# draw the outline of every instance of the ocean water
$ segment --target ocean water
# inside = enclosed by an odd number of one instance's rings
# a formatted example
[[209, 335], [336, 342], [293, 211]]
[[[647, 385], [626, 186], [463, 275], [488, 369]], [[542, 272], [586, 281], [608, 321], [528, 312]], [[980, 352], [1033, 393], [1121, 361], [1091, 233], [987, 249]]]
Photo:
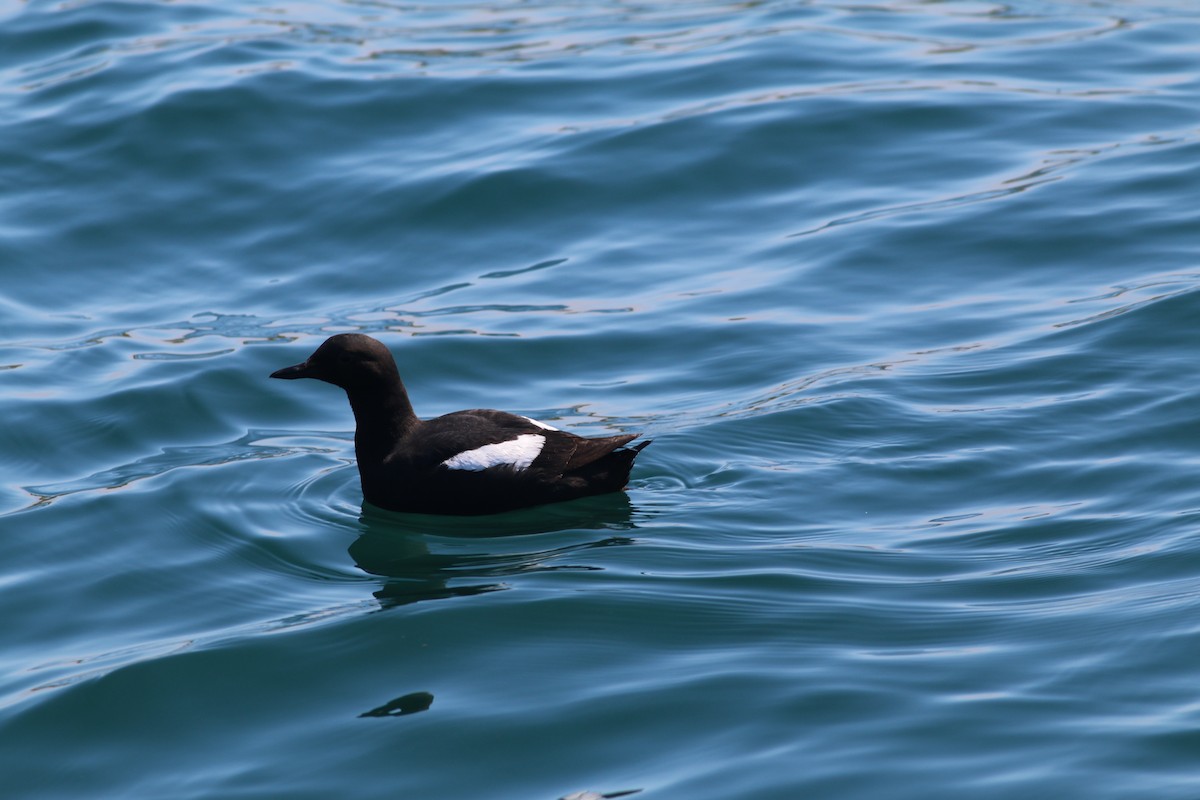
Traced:
[[[339, 0], [286, 3], [0, 0], [0, 795], [15, 798], [431, 798], [435, 800], [554, 800], [582, 790], [656, 800], [1200, 797], [1200, 401], [1195, 374], [1200, 334], [1200, 6], [1188, 0], [837, 1], [583, 0], [409, 3]], [[651, 438], [626, 493], [480, 519], [399, 515], [364, 507], [354, 464], [352, 416], [341, 392], [321, 383], [268, 381], [336, 331], [367, 331], [393, 348], [419, 415], [483, 406], [518, 411], [585, 435], [638, 431]]]

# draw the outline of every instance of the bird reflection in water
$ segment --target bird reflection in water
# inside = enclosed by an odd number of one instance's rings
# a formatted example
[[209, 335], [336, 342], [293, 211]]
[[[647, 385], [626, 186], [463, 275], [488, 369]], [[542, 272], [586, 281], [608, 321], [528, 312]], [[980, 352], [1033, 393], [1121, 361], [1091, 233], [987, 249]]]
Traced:
[[[633, 544], [633, 539], [612, 532], [633, 530], [632, 508], [627, 495], [621, 493], [486, 517], [464, 518], [390, 513], [365, 504], [359, 521], [363, 532], [348, 550], [359, 569], [387, 579], [374, 594], [384, 609], [427, 600], [477, 595], [509, 588], [501, 579], [528, 573], [557, 570], [602, 570], [595, 565], [557, 563], [563, 555], [584, 553], [592, 549]], [[502, 545], [505, 538], [573, 530], [610, 532], [586, 542], [558, 547], [516, 551]], [[471, 552], [437, 552], [433, 548], [437, 540], [474, 540], [480, 545]]]

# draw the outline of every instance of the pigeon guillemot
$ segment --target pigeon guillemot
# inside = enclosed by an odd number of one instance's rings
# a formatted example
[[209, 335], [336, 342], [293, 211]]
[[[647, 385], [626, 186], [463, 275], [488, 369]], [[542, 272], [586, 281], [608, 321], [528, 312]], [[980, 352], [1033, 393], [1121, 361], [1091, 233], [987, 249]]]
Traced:
[[622, 448], [640, 434], [584, 438], [520, 415], [489, 409], [465, 410], [422, 421], [415, 415], [391, 352], [380, 341], [362, 334], [345, 333], [329, 337], [305, 362], [273, 372], [270, 377], [284, 379], [315, 378], [345, 389], [356, 420], [355, 447], [364, 498], [373, 505], [396, 511], [441, 514], [485, 514], [618, 491], [626, 486], [635, 456], [649, 441]]

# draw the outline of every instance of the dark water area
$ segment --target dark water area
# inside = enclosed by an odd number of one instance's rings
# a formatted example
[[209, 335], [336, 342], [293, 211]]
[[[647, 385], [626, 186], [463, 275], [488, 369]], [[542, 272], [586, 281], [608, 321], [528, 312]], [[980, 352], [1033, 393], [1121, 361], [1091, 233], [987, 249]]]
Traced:
[[[1190, 2], [622, 2], [386, 3], [0, 2], [0, 680], [0, 766], [5, 796], [28, 798], [396, 798], [554, 800], [582, 790], [656, 800], [1198, 797], [1200, 710], [1194, 672], [1200, 650], [1200, 439], [1194, 369], [1200, 345], [1200, 9]], [[352, 415], [338, 389], [267, 380], [337, 331], [365, 331], [389, 344], [420, 416], [484, 406], [522, 413], [586, 436], [640, 431], [651, 439], [626, 493], [478, 519], [394, 514], [364, 506], [354, 462]]]

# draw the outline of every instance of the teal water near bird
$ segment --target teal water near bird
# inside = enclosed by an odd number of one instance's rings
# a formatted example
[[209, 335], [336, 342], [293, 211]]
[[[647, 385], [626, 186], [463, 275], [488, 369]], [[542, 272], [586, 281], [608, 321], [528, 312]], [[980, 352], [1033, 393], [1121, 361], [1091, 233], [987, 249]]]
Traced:
[[[1195, 654], [1200, 651], [1200, 429], [1194, 373], [1200, 346], [1200, 78], [1195, 67], [1200, 11], [1180, 0], [974, 2], [527, 2], [238, 4], [0, 1], [0, 460], [0, 794], [23, 798], [397, 798], [528, 800], [628, 793], [639, 800], [1196, 797]], [[339, 389], [267, 379], [341, 331], [367, 334], [389, 347], [422, 419], [472, 407], [498, 408], [589, 439], [639, 433], [654, 443], [638, 455], [625, 491], [478, 517], [389, 513], [362, 501], [351, 413]]]

